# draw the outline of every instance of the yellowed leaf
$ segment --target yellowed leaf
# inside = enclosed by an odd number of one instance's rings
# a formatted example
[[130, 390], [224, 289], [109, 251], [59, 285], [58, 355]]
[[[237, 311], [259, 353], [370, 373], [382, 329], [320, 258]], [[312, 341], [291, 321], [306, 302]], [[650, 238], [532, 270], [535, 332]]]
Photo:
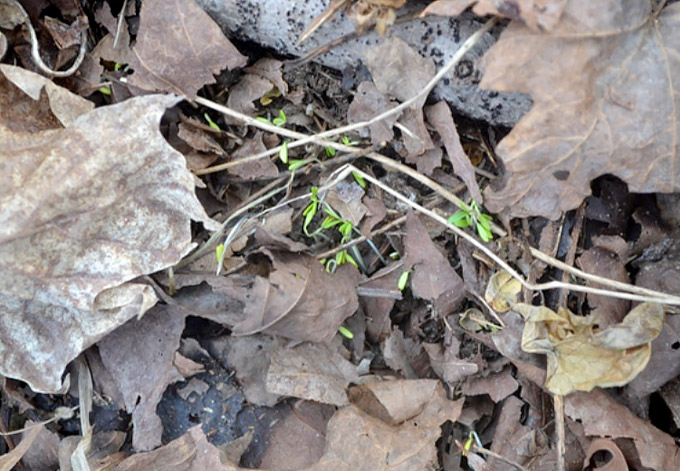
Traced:
[[565, 309], [559, 309], [557, 313], [543, 306], [517, 304], [514, 309], [522, 315], [526, 321], [522, 337], [522, 350], [533, 353], [543, 353], [547, 355], [547, 366], [546, 387], [555, 394], [566, 395], [575, 391], [589, 391], [596, 387], [606, 387], [621, 386], [631, 381], [646, 367], [651, 354], [651, 341], [659, 335], [664, 321], [664, 310], [659, 304], [644, 303], [631, 310], [621, 323], [599, 330], [597, 326], [598, 316], [594, 314], [585, 317], [576, 315]]
[[512, 308], [518, 301], [517, 297], [523, 287], [519, 281], [511, 276], [509, 272], [503, 270], [494, 274], [490, 280], [485, 293], [485, 300], [497, 311], [502, 312], [506, 312]]

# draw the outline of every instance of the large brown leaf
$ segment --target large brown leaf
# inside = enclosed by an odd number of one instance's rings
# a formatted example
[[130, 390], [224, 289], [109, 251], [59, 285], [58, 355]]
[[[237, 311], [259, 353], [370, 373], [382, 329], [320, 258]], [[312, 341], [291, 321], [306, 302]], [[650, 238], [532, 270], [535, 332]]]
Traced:
[[247, 319], [233, 327], [233, 334], [246, 335], [259, 332], [282, 336], [295, 340], [315, 342], [328, 341], [333, 337], [344, 320], [353, 314], [359, 306], [356, 292], [357, 272], [351, 265], [343, 265], [333, 274], [326, 273], [324, 266], [313, 257], [306, 255], [273, 250], [265, 252], [272, 262], [273, 268], [267, 279], [260, 277], [256, 279], [246, 306]]
[[184, 95], [189, 98], [195, 98], [198, 90], [204, 85], [215, 81], [213, 76], [226, 67], [230, 69], [244, 66], [247, 61], [224, 35], [218, 25], [192, 0], [179, 1], [147, 0], [142, 3], [140, 15], [140, 27], [133, 53], [133, 63], [134, 73], [130, 78], [130, 83], [145, 90], [156, 91], [165, 91]]
[[65, 366], [83, 350], [134, 315], [142, 315], [156, 300], [149, 286], [120, 285], [142, 274], [152, 273], [174, 264], [191, 249], [190, 219], [211, 223], [195, 196], [193, 178], [186, 168], [184, 158], [165, 142], [157, 126], [165, 109], [178, 101], [172, 96], [147, 96], [91, 111], [74, 120], [67, 128], [25, 133], [0, 126], [0, 261], [0, 374], [26, 381], [36, 391], [57, 391], [61, 386], [61, 374]]
[[672, 192], [680, 190], [680, 166], [678, 162], [678, 121], [680, 74], [680, 4], [669, 5], [657, 18], [650, 17], [650, 2], [633, 0], [612, 0], [594, 3], [587, 0], [570, 0], [558, 25], [549, 33], [537, 33], [518, 23], [511, 24], [488, 54], [486, 71], [480, 87], [530, 93], [535, 103], [532, 109], [500, 144], [497, 151], [505, 163], [507, 175], [503, 190], [486, 193], [485, 202], [490, 211], [499, 211], [507, 207], [511, 215], [519, 217], [538, 215], [555, 219], [564, 211], [576, 208], [590, 192], [590, 180], [604, 174], [613, 174], [623, 179], [634, 192]]

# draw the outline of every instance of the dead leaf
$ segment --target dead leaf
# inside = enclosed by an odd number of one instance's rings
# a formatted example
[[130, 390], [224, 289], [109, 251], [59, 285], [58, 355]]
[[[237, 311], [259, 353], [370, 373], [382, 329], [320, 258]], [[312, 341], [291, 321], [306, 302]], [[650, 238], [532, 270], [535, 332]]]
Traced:
[[495, 15], [514, 20], [518, 20], [535, 30], [552, 30], [560, 19], [565, 6], [568, 0], [519, 0], [505, 1], [483, 0], [438, 0], [428, 5], [421, 15], [458, 16], [466, 9], [475, 3], [473, 11], [477, 16]]
[[[275, 178], [279, 173], [277, 166], [268, 158], [264, 158], [242, 164], [228, 169], [229, 173], [238, 177], [244, 180], [252, 180], [262, 178]], [[231, 156], [231, 160], [234, 161], [261, 153], [267, 150], [262, 140], [262, 132], [257, 132], [253, 137], [246, 139], [242, 145]]]
[[21, 441], [14, 449], [0, 457], [0, 471], [10, 471], [14, 469], [14, 467], [22, 458], [27, 452], [36, 438], [45, 427], [41, 425], [31, 429], [25, 433]]
[[422, 109], [408, 109], [403, 112], [400, 121], [402, 128], [402, 138], [405, 150], [405, 155], [409, 157], [417, 156], [421, 156], [426, 152], [433, 149], [435, 146], [425, 125], [423, 115]]
[[413, 270], [410, 283], [414, 296], [434, 302], [436, 308], [440, 314], [446, 316], [461, 302], [464, 296], [464, 288], [462, 280], [429, 237], [427, 231], [416, 215], [411, 210], [407, 215], [405, 245], [405, 270]]
[[616, 438], [629, 438], [633, 440], [643, 466], [658, 471], [665, 471], [675, 469], [680, 469], [680, 448], [676, 444], [673, 438], [655, 427], [648, 421], [639, 418], [605, 391], [600, 389], [596, 389], [590, 392], [577, 392], [565, 397], [565, 415], [582, 423], [586, 434], [590, 436]]
[[[422, 56], [405, 42], [397, 37], [390, 37], [374, 47], [366, 51], [366, 64], [377, 89], [385, 95], [393, 97], [403, 102], [418, 94], [435, 74], [435, 66], [433, 60]], [[410, 108], [420, 110], [426, 99], [425, 95]]]
[[474, 167], [462, 147], [450, 109], [448, 105], [445, 101], [441, 101], [436, 104], [425, 108], [425, 114], [429, 123], [433, 126], [439, 134], [446, 149], [447, 154], [454, 170], [454, 173], [464, 181], [473, 199], [481, 204], [483, 201], [482, 196], [477, 183]]
[[421, 155], [406, 155], [406, 163], [416, 164], [417, 171], [423, 174], [429, 176], [437, 169], [441, 167], [442, 157], [443, 153], [441, 147], [435, 145], [435, 147], [426, 151]]
[[396, 372], [400, 372], [406, 379], [417, 379], [419, 376], [416, 371], [415, 365], [418, 363], [418, 358], [423, 352], [423, 347], [421, 343], [405, 337], [400, 329], [395, 327], [389, 337], [381, 344], [381, 349], [385, 362], [390, 368]]
[[272, 427], [269, 437], [269, 445], [266, 450], [259, 466], [263, 469], [275, 469], [279, 471], [295, 471], [316, 463], [323, 455], [325, 444], [325, 434], [328, 422], [335, 411], [335, 407], [308, 401], [299, 401], [290, 406], [286, 407], [283, 412], [283, 417]]
[[361, 233], [366, 235], [370, 234], [374, 227], [386, 217], [387, 213], [387, 209], [381, 198], [373, 198], [366, 196], [362, 200], [367, 212], [366, 217], [362, 223], [360, 229]]
[[479, 87], [503, 91], [530, 92], [534, 102], [533, 107], [495, 149], [504, 162], [507, 172], [503, 189], [485, 194], [487, 208], [496, 213], [507, 207], [512, 216], [523, 217], [534, 215], [556, 219], [565, 211], [576, 208], [590, 192], [590, 180], [605, 174], [613, 174], [626, 182], [632, 192], [672, 192], [680, 190], [677, 133], [679, 128], [677, 93], [680, 62], [674, 59], [680, 39], [680, 5], [669, 5], [657, 16], [651, 14], [651, 3], [615, 1], [595, 7], [587, 0], [569, 0], [561, 19], [551, 33], [537, 33], [517, 23], [510, 24], [486, 56], [486, 71]]
[[[535, 438], [530, 427], [522, 424], [522, 409], [525, 403], [516, 397], [510, 396], [503, 402], [491, 446], [492, 451], [516, 464], [525, 465], [536, 452]], [[492, 471], [507, 471], [508, 463], [489, 456], [485, 470]]]
[[[382, 113], [394, 107], [394, 103], [387, 99], [376, 87], [372, 82], [365, 81], [360, 83], [352, 101], [348, 109], [347, 118], [348, 123], [352, 123], [366, 121], [371, 119], [378, 114]], [[390, 142], [394, 136], [393, 127], [400, 114], [395, 114], [377, 122], [371, 125], [367, 128], [360, 128], [359, 133], [362, 137], [368, 137], [370, 130], [370, 135], [372, 144], [379, 147], [384, 143]]]
[[522, 287], [521, 283], [508, 272], [504, 270], [500, 270], [492, 275], [487, 286], [485, 293], [485, 300], [497, 311], [501, 313], [507, 312], [517, 304], [519, 294], [521, 293]]
[[[374, 342], [380, 342], [391, 334], [391, 322], [389, 315], [396, 302], [395, 298], [383, 298], [361, 297], [360, 302], [367, 318], [367, 327], [366, 332], [369, 339]], [[403, 265], [400, 261], [389, 265], [377, 271], [367, 280], [361, 282], [360, 287], [367, 288], [391, 290], [397, 289], [398, 279], [403, 270]]]
[[153, 307], [142, 319], [131, 321], [120, 327], [100, 341], [98, 345], [102, 361], [116, 383], [123, 396], [127, 412], [132, 414], [132, 422], [133, 430], [132, 443], [135, 450], [142, 451], [153, 449], [161, 444], [161, 435], [163, 430], [160, 418], [156, 414], [156, 409], [167, 386], [173, 383], [184, 379], [173, 365], [174, 355], [180, 344], [180, 337], [184, 328], [184, 316], [169, 311], [166, 305]]
[[640, 304], [629, 313], [621, 323], [600, 330], [594, 327], [599, 321], [595, 314], [585, 317], [577, 316], [563, 308], [556, 313], [543, 306], [534, 306], [520, 303], [513, 308], [525, 318], [525, 325], [522, 337], [522, 350], [534, 353], [543, 353], [547, 355], [547, 372], [546, 387], [555, 394], [566, 395], [574, 391], [591, 391], [595, 386], [604, 387], [621, 386], [628, 383], [644, 369], [650, 357], [652, 340], [658, 336], [663, 326], [664, 314], [662, 306], [651, 303]]
[[[252, 116], [255, 112], [256, 108], [253, 101], [261, 97], [272, 89], [273, 84], [267, 79], [255, 74], [246, 74], [240, 80], [230, 91], [227, 101], [227, 106], [232, 109], [241, 113]], [[240, 124], [240, 122], [234, 119], [224, 118], [230, 124]]]
[[354, 313], [359, 306], [356, 292], [357, 270], [349, 264], [342, 265], [333, 275], [326, 272], [324, 266], [311, 256], [280, 251], [266, 250], [265, 253], [270, 260], [273, 268], [268, 278], [257, 277], [251, 290], [245, 310], [246, 319], [233, 327], [233, 335], [248, 335], [258, 332], [281, 336], [295, 340], [315, 342], [329, 341], [336, 333], [343, 321]]
[[[40, 75], [15, 66], [0, 64], [0, 71], [6, 78], [26, 95], [36, 102], [40, 99], [43, 89], [46, 94], [50, 110], [62, 126], [67, 127], [76, 119], [94, 108], [93, 103], [72, 93], [66, 89], [55, 84], [50, 80]], [[12, 120], [18, 118], [19, 124], [25, 117], [18, 113], [30, 114], [30, 110], [22, 109], [13, 101], [2, 105]], [[2, 123], [7, 129], [20, 132], [34, 132], [39, 129], [26, 128], [22, 125], [13, 126]], [[38, 107], [33, 104], [29, 101], [27, 105], [34, 109]], [[13, 112], [8, 110], [13, 108]]]
[[464, 395], [469, 396], [484, 394], [489, 394], [492, 400], [497, 403], [514, 393], [518, 389], [519, 385], [512, 375], [512, 369], [507, 367], [499, 373], [492, 373], [487, 376], [468, 378], [463, 386], [462, 391]]
[[29, 470], [36, 471], [50, 471], [59, 469], [58, 446], [59, 448], [59, 437], [56, 433], [49, 430], [43, 426], [28, 420], [24, 426], [27, 427], [32, 427], [36, 425], [41, 430], [21, 460]]
[[61, 386], [61, 374], [66, 364], [87, 347], [132, 317], [143, 313], [156, 302], [153, 290], [145, 285], [121, 284], [133, 278], [172, 266], [192, 249], [190, 219], [200, 221], [213, 230], [217, 226], [207, 216], [194, 194], [193, 176], [186, 169], [183, 157], [166, 143], [159, 131], [159, 121], [165, 109], [177, 102], [177, 98], [168, 96], [146, 96], [94, 110], [79, 117], [66, 129], [26, 135], [12, 134], [0, 129], [5, 144], [0, 159], [4, 170], [0, 176], [3, 193], [0, 202], [0, 373], [24, 380], [36, 391], [58, 391]]
[[201, 152], [209, 152], [224, 156], [224, 151], [217, 141], [208, 133], [196, 127], [192, 126], [187, 122], [180, 122], [178, 126], [178, 137], [194, 149]]
[[431, 366], [435, 373], [446, 383], [451, 387], [467, 376], [477, 373], [479, 368], [476, 364], [459, 358], [459, 341], [453, 337], [450, 345], [444, 346], [443, 343], [431, 344], [422, 344], [429, 357]]
[[362, 204], [362, 198], [366, 192], [354, 181], [350, 182], [341, 182], [335, 185], [325, 196], [325, 202], [329, 204], [343, 219], [351, 222], [353, 226], [358, 226], [363, 217], [367, 212], [367, 208]]
[[244, 66], [247, 61], [224, 35], [218, 25], [193, 0], [168, 2], [161, 0], [147, 0], [142, 4], [137, 42], [133, 48], [133, 59], [130, 65], [135, 70], [128, 80], [132, 85], [150, 91], [163, 91], [185, 96], [190, 99], [195, 98], [198, 90], [205, 85], [216, 82], [213, 76], [225, 68], [233, 69]]
[[584, 465], [588, 465], [591, 464], [591, 458], [597, 453], [605, 451], [611, 456], [606, 464], [593, 468], [593, 471], [628, 471], [628, 466], [625, 457], [614, 441], [608, 439], [596, 438], [591, 443], [586, 452], [586, 456], [584, 461]]
[[320, 403], [341, 406], [348, 404], [346, 389], [350, 382], [356, 382], [358, 378], [355, 366], [341, 355], [334, 346], [318, 345], [306, 343], [290, 348], [285, 346], [278, 342], [272, 350], [270, 363], [266, 376], [266, 388], [269, 393], [314, 401]]
[[226, 344], [226, 356], [229, 366], [234, 369], [236, 378], [241, 386], [246, 399], [252, 404], [270, 407], [274, 406], [279, 400], [280, 396], [268, 392], [266, 386], [266, 373], [269, 366], [271, 352], [273, 348], [273, 342], [271, 337], [259, 334], [245, 337], [230, 337]]
[[186, 385], [176, 391], [179, 397], [186, 401], [192, 393], [196, 393], [199, 397], [203, 395], [209, 390], [209, 384], [201, 380], [196, 378], [192, 378]]
[[283, 64], [281, 61], [274, 59], [265, 57], [260, 59], [252, 65], [245, 68], [244, 72], [257, 75], [267, 80], [280, 91], [282, 96], [286, 96], [288, 92], [288, 84], [283, 80], [282, 70]]

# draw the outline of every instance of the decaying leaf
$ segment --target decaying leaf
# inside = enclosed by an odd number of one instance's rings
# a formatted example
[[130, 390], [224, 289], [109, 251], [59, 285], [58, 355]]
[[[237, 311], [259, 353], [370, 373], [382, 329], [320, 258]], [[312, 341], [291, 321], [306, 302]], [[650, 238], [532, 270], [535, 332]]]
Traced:
[[381, 349], [386, 364], [393, 370], [402, 374], [407, 379], [415, 379], [419, 377], [416, 371], [415, 366], [423, 351], [423, 346], [419, 341], [415, 341], [410, 338], [405, 338], [402, 332], [399, 328], [395, 328], [390, 335], [381, 345]]
[[358, 226], [363, 217], [367, 213], [367, 209], [362, 202], [362, 198], [366, 192], [354, 181], [351, 182], [340, 182], [327, 192], [325, 198], [325, 202], [329, 204], [340, 216], [343, 219], [351, 222], [353, 226]]
[[408, 212], [406, 226], [407, 232], [405, 240], [405, 270], [414, 270], [411, 279], [411, 287], [414, 295], [422, 299], [426, 299], [435, 303], [435, 308], [439, 310], [442, 315], [448, 315], [460, 303], [464, 295], [464, 288], [462, 280], [429, 237], [428, 232], [418, 218], [413, 212]]
[[628, 383], [644, 369], [650, 357], [652, 340], [658, 336], [664, 324], [663, 306], [652, 303], [643, 303], [629, 312], [622, 322], [603, 329], [597, 327], [598, 319], [596, 313], [586, 317], [578, 316], [563, 308], [557, 313], [543, 306], [517, 304], [514, 309], [524, 317], [525, 325], [522, 337], [522, 350], [534, 353], [543, 353], [547, 355], [547, 370], [546, 387], [555, 394], [566, 395], [575, 391], [589, 391], [596, 387], [606, 387], [621, 386]]
[[[375, 116], [394, 107], [394, 104], [382, 93], [377, 88], [372, 82], [365, 81], [360, 83], [353, 99], [348, 109], [347, 116], [348, 123], [352, 123], [369, 120]], [[375, 146], [380, 146], [384, 143], [390, 142], [394, 136], [393, 127], [400, 114], [396, 114], [372, 124], [367, 128], [362, 128], [358, 131], [362, 137], [368, 137], [370, 131], [371, 142]]]
[[[237, 176], [245, 180], [250, 180], [269, 177], [272, 178], [278, 176], [279, 171], [276, 165], [268, 158], [264, 158], [239, 165], [229, 168], [229, 173]], [[242, 146], [230, 156], [233, 161], [249, 157], [263, 152], [267, 150], [262, 139], [262, 133], [257, 132], [254, 136], [245, 140]]]
[[498, 373], [492, 373], [487, 376], [469, 378], [463, 386], [462, 391], [464, 395], [469, 396], [484, 394], [488, 394], [493, 401], [497, 403], [504, 399], [516, 391], [519, 385], [512, 375], [512, 369], [507, 367]]
[[0, 471], [11, 471], [29, 449], [36, 438], [45, 427], [41, 425], [34, 428], [25, 433], [21, 441], [21, 443], [8, 453], [0, 456]]
[[192, 0], [167, 2], [160, 0], [147, 0], [141, 4], [140, 25], [136, 44], [133, 48], [133, 59], [130, 66], [135, 70], [129, 80], [132, 85], [149, 91], [164, 91], [186, 96], [191, 99], [196, 97], [196, 92], [205, 84], [214, 83], [214, 75], [227, 67], [231, 69], [244, 66], [247, 61], [224, 35], [218, 25]]
[[479, 369], [477, 364], [464, 360], [459, 357], [459, 341], [454, 338], [452, 343], [446, 347], [440, 343], [438, 344], [422, 344], [430, 360], [430, 364], [435, 373], [446, 383], [451, 387], [467, 376], [477, 373]]
[[266, 384], [266, 376], [270, 361], [271, 352], [274, 347], [272, 337], [258, 334], [244, 337], [229, 337], [223, 342], [225, 350], [222, 355], [226, 356], [229, 366], [234, 369], [236, 377], [248, 402], [257, 405], [272, 407], [279, 401], [280, 396], [267, 391]]
[[501, 190], [485, 194], [486, 207], [495, 213], [507, 207], [512, 216], [523, 217], [533, 214], [556, 220], [564, 211], [576, 208], [590, 192], [590, 180], [605, 174], [612, 174], [624, 180], [633, 192], [674, 192], [680, 190], [680, 167], [678, 163], [679, 85], [680, 4], [669, 5], [657, 16], [651, 14], [652, 2], [615, 0], [596, 8], [587, 0], [569, 0], [560, 21], [550, 33], [538, 33], [520, 24], [512, 23], [486, 56], [486, 71], [480, 86], [501, 91], [517, 91], [530, 93], [534, 102], [533, 108], [501, 142], [496, 150], [503, 160], [507, 171], [505, 185]]
[[[508, 460], [524, 466], [536, 452], [535, 438], [530, 427], [522, 424], [522, 409], [525, 403], [515, 396], [510, 396], [503, 402], [492, 441], [491, 450]], [[490, 456], [484, 469], [491, 471], [504, 471], [509, 468], [506, 462]]]
[[358, 304], [356, 291], [357, 277], [355, 268], [348, 264], [342, 265], [333, 275], [326, 272], [324, 266], [313, 257], [306, 255], [266, 249], [266, 256], [271, 260], [272, 268], [268, 278], [257, 277], [251, 290], [245, 310], [246, 314], [245, 320], [236, 325], [233, 330], [234, 335], [247, 335], [258, 332], [283, 336], [290, 339], [314, 342], [328, 341], [335, 335], [342, 322], [356, 311]]
[[521, 21], [532, 29], [541, 30], [551, 30], [559, 21], [565, 6], [568, 0], [512, 0], [508, 1], [488, 0], [438, 0], [433, 2], [423, 11], [422, 15], [457, 16], [470, 6], [474, 4], [473, 12], [478, 16], [495, 15]]
[[194, 195], [193, 176], [187, 171], [183, 157], [168, 145], [159, 131], [159, 122], [164, 110], [179, 100], [171, 96], [146, 96], [91, 111], [74, 120], [66, 129], [27, 134], [0, 129], [4, 145], [0, 154], [0, 186], [3, 190], [0, 204], [0, 373], [24, 380], [36, 391], [58, 391], [61, 386], [61, 374], [66, 364], [103, 336], [135, 315], [142, 315], [156, 299], [150, 287], [139, 285], [119, 285], [140, 275], [154, 272], [176, 264], [191, 248], [190, 219], [201, 221], [210, 228], [216, 228]]
[[355, 366], [341, 355], [334, 346], [318, 345], [306, 343], [293, 347], [287, 347], [278, 342], [271, 353], [271, 360], [266, 376], [266, 388], [269, 393], [286, 396], [290, 396], [314, 401], [320, 403], [341, 406], [348, 404], [346, 389], [350, 382], [356, 382], [358, 378]]
[[156, 409], [167, 386], [173, 383], [184, 379], [174, 366], [174, 356], [180, 344], [180, 337], [184, 328], [184, 315], [174, 312], [165, 305], [160, 305], [153, 308], [140, 320], [133, 320], [120, 327], [97, 343], [101, 359], [123, 396], [125, 409], [132, 415], [132, 424], [133, 428], [132, 443], [135, 450], [142, 451], [153, 449], [161, 444], [162, 426], [160, 418], [156, 414]]
[[487, 286], [485, 294], [485, 300], [497, 311], [503, 313], [509, 311], [517, 303], [519, 295], [522, 289], [521, 283], [508, 272], [504, 270], [500, 270], [492, 275]]

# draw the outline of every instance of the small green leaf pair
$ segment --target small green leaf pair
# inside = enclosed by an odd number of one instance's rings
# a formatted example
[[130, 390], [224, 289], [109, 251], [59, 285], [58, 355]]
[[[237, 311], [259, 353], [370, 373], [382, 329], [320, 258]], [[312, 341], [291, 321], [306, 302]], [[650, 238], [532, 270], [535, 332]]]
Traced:
[[282, 108], [279, 112], [278, 117], [274, 118], [271, 122], [268, 118], [262, 117], [257, 117], [255, 118], [256, 120], [264, 123], [273, 124], [276, 126], [282, 126], [287, 123], [287, 118]]
[[493, 220], [492, 216], [482, 212], [480, 206], [473, 200], [469, 207], [459, 210], [448, 218], [448, 222], [460, 228], [475, 226], [480, 237], [485, 242], [490, 242], [493, 238], [490, 222]]

